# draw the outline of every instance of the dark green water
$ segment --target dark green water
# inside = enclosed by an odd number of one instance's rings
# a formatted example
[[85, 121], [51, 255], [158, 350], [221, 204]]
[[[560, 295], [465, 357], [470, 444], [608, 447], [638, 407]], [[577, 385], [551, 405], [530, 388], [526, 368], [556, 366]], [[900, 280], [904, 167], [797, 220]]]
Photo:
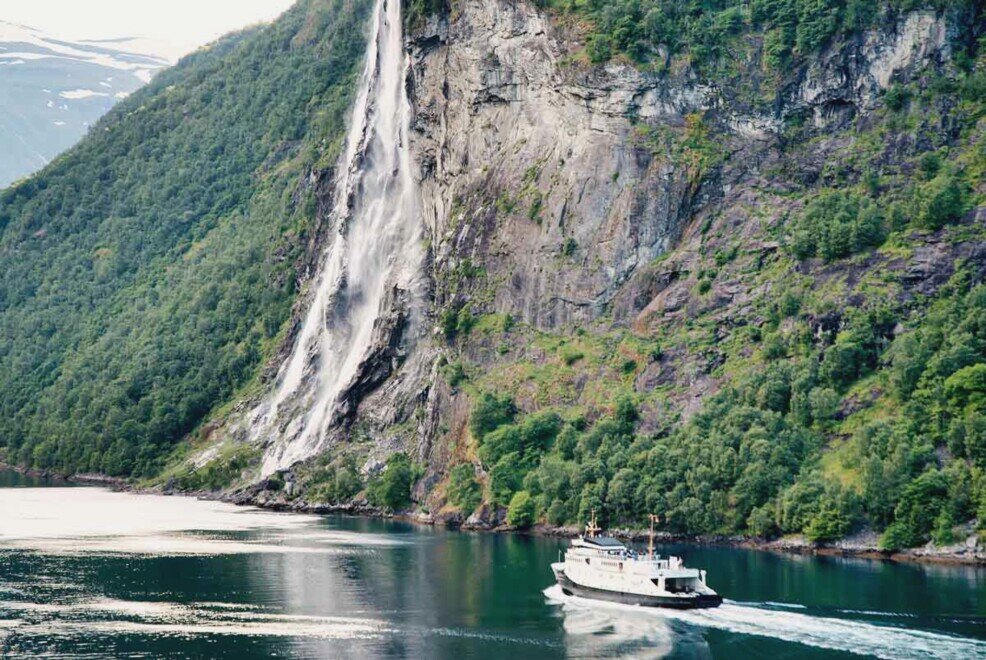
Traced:
[[[684, 555], [688, 564], [708, 568], [710, 584], [729, 600], [722, 608], [698, 613], [666, 613], [552, 598], [550, 565], [564, 542], [536, 537], [458, 533], [391, 522], [342, 517], [304, 518], [266, 515], [260, 528], [233, 529], [251, 513], [206, 510], [207, 504], [183, 498], [140, 498], [87, 488], [54, 489], [0, 474], [0, 655], [19, 657], [104, 657], [555, 658], [574, 657], [775, 658], [897, 657], [986, 658], [986, 572], [971, 568], [890, 564], [865, 560], [793, 557], [735, 549], [686, 547], [661, 548]], [[136, 540], [119, 541], [124, 516], [135, 520]], [[110, 530], [99, 538], [75, 537], [91, 521], [92, 528]], [[164, 522], [151, 520], [163, 509], [173, 510]], [[64, 510], [53, 510], [53, 502], [67, 502]]]

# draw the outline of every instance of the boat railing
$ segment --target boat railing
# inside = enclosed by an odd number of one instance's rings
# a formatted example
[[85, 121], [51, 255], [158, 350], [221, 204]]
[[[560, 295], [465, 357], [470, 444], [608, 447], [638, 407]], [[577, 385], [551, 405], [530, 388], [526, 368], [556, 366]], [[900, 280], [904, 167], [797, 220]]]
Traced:
[[645, 555], [636, 557], [634, 560], [651, 564], [655, 568], [665, 570], [676, 570], [684, 567], [683, 561], [677, 557], [669, 557], [663, 559], [659, 557], [651, 559]]

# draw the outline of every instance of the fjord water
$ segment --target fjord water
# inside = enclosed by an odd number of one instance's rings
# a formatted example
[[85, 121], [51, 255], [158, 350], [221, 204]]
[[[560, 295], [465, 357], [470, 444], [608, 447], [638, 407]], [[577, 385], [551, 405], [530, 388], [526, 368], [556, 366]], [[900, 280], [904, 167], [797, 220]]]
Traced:
[[683, 546], [660, 550], [682, 552], [689, 563], [708, 568], [711, 582], [728, 600], [717, 610], [680, 613], [591, 604], [563, 597], [553, 588], [549, 566], [565, 543], [550, 538], [453, 532], [390, 521], [273, 513], [186, 498], [122, 494], [89, 487], [67, 488], [0, 472], [0, 657], [163, 657], [528, 658], [600, 657], [689, 658], [986, 657], [986, 572], [972, 567], [905, 565], [853, 559], [786, 556], [748, 550]]

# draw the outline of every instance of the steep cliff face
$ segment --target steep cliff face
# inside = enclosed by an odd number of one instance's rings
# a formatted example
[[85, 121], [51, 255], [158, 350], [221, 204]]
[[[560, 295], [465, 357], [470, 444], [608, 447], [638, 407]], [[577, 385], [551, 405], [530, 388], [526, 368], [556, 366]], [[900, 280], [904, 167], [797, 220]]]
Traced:
[[[528, 3], [477, 1], [456, 3], [453, 13], [433, 18], [411, 38], [415, 119], [414, 149], [420, 164], [425, 217], [431, 234], [437, 310], [472, 304], [478, 313], [504, 313], [539, 330], [570, 329], [602, 318], [627, 323], [655, 293], [629, 289], [625, 284], [657, 257], [680, 245], [683, 233], [700, 218], [732, 208], [762, 180], [764, 170], [782, 159], [784, 120], [807, 115], [815, 126], [839, 129], [855, 115], [869, 112], [894, 81], [948, 60], [945, 20], [931, 13], [914, 12], [885, 27], [833, 45], [795, 75], [770, 112], [753, 112], [730, 99], [730, 90], [699, 81], [689, 70], [676, 75], [646, 75], [626, 63], [593, 68], [573, 64], [570, 55], [577, 43]], [[802, 168], [823, 162], [827, 155], [821, 147], [811, 154], [815, 163], [791, 163]], [[654, 144], [649, 133], [664, 130], [673, 135], [665, 144]], [[483, 273], [463, 285], [462, 268]], [[680, 140], [692, 140], [691, 153], [681, 154]], [[782, 205], [771, 213], [779, 217], [786, 209]]]
[[[981, 169], [979, 112], [955, 85], [950, 17], [930, 10], [888, 15], [873, 28], [838, 36], [782, 73], [765, 73], [756, 37], [735, 79], [706, 79], [678, 59], [647, 71], [617, 58], [597, 66], [586, 63], [580, 27], [523, 1], [459, 0], [447, 11], [427, 17], [405, 37], [410, 59], [411, 142], [428, 245], [429, 306], [423, 335], [409, 342], [400, 318], [381, 318], [379, 359], [345, 395], [345, 419], [331, 432], [322, 454], [246, 491], [252, 499], [307, 503], [348, 501], [360, 488], [339, 486], [340, 473], [373, 481], [389, 455], [403, 451], [422, 467], [413, 491], [417, 505], [443, 517], [465, 519], [479, 502], [460, 493], [471, 482], [490, 506], [477, 509], [473, 522], [497, 522], [512, 492], [524, 489], [538, 497], [539, 514], [556, 523], [576, 519], [586, 506], [601, 506], [613, 520], [632, 521], [642, 507], [675, 510], [683, 531], [770, 531], [757, 527], [806, 471], [861, 490], [859, 459], [846, 453], [850, 436], [889, 404], [885, 352], [934, 301], [980, 283], [986, 270], [982, 210], [967, 206], [928, 221], [919, 194]], [[706, 451], [690, 436], [722, 437], [715, 410], [749, 410], [742, 437]], [[851, 375], [826, 375], [863, 318], [874, 318]], [[500, 434], [490, 441], [475, 409], [484, 401], [501, 402]], [[774, 453], [792, 451], [775, 470], [760, 434], [798, 438], [794, 451], [777, 439]], [[546, 425], [546, 446], [530, 448], [537, 424]], [[980, 183], [953, 196], [968, 201], [983, 193]], [[774, 530], [803, 529], [778, 515]], [[758, 471], [775, 480], [749, 486]], [[637, 491], [619, 481], [641, 481]]]
[[659, 84], [626, 65], [579, 73], [563, 66], [565, 51], [549, 21], [526, 3], [462, 2], [453, 15], [434, 19], [412, 42], [417, 138], [415, 146], [421, 165], [424, 210], [434, 243], [438, 306], [458, 303], [447, 276], [466, 260], [484, 269], [490, 292], [486, 310], [513, 314], [524, 323], [547, 329], [591, 321], [601, 315], [620, 284], [640, 265], [670, 248], [690, 214], [696, 189], [687, 169], [655, 157], [633, 143], [633, 118], [672, 123], [710, 104], [709, 91], [686, 84]]
[[830, 48], [803, 70], [782, 112], [788, 114], [808, 110], [816, 126], [821, 127], [831, 124], [833, 118], [844, 121], [859, 113], [867, 113], [877, 107], [881, 94], [895, 82], [930, 66], [942, 66], [951, 59], [947, 24], [944, 17], [931, 12], [916, 11], [904, 15], [883, 29], [870, 31], [834, 48]]
[[[718, 322], [738, 324], [750, 301], [769, 297], [773, 283], [752, 284], [748, 275], [714, 282], [710, 296], [691, 295], [704, 257], [726, 242], [759, 259], [779, 249], [767, 228], [800, 205], [783, 197], [790, 180], [776, 175], [778, 168], [792, 168], [795, 179], [808, 176], [847, 143], [822, 139], [809, 153], [783, 154], [783, 124], [790, 116], [809, 115], [816, 127], [837, 129], [872, 109], [892, 82], [948, 61], [945, 19], [930, 13], [910, 13], [887, 27], [835, 44], [797, 74], [770, 113], [731, 108], [729, 93], [685, 70], [677, 75], [646, 75], [626, 63], [587, 68], [571, 61], [578, 40], [528, 3], [472, 0], [456, 3], [454, 12], [432, 17], [408, 39], [412, 58], [413, 150], [420, 167], [422, 204], [431, 245], [435, 332], [417, 349], [402, 373], [363, 402], [357, 427], [383, 442], [372, 444], [375, 461], [400, 447], [427, 464], [429, 477], [418, 492], [423, 498], [451, 463], [472, 454], [466, 420], [476, 392], [450, 386], [436, 363], [463, 361], [490, 375], [522, 363], [547, 364], [558, 358], [533, 344], [539, 332], [563, 336], [581, 328], [604, 334], [626, 327], [645, 334], [716, 309]], [[673, 406], [693, 411], [719, 380], [704, 373], [706, 356], [681, 353], [641, 367], [632, 387], [642, 395], [660, 384], [675, 386]], [[544, 397], [522, 384], [516, 393], [520, 407], [529, 410], [561, 404], [607, 409], [612, 402], [586, 392], [596, 374], [587, 365], [561, 398]], [[460, 324], [462, 318], [510, 319], [517, 329], [494, 338], [482, 330], [465, 335], [447, 321]], [[653, 132], [666, 131], [670, 138], [655, 144]], [[670, 252], [674, 257], [655, 265], [655, 259]], [[706, 241], [711, 232], [722, 234], [722, 240]]]

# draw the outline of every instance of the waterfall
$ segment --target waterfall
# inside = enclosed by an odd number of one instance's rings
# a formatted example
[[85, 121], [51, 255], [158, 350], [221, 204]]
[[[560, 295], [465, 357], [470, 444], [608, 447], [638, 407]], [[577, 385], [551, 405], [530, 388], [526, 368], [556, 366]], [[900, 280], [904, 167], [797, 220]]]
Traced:
[[309, 292], [310, 304], [288, 360], [282, 365], [271, 395], [250, 413], [251, 437], [267, 445], [262, 471], [265, 476], [320, 452], [339, 406], [339, 399], [359, 374], [360, 366], [373, 348], [375, 324], [394, 304], [393, 291], [413, 292], [418, 286], [423, 258], [419, 210], [408, 145], [410, 109], [405, 82], [410, 63], [403, 46], [401, 0], [376, 0], [364, 67], [360, 79], [350, 127], [337, 170], [331, 219], [332, 238]]

